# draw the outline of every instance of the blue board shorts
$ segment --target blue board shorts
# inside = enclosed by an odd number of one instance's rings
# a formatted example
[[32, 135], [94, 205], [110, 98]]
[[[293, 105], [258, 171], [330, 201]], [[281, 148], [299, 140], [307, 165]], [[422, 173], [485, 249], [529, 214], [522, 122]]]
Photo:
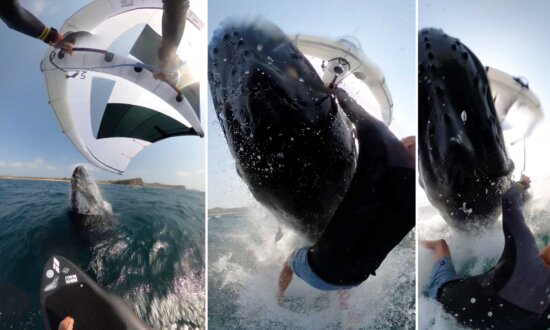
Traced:
[[431, 276], [430, 283], [427, 289], [427, 294], [429, 298], [437, 299], [437, 295], [440, 288], [446, 283], [453, 280], [461, 278], [457, 274], [451, 259], [450, 257], [444, 257], [439, 259], [434, 262]]
[[294, 251], [290, 257], [288, 261], [290, 267], [294, 273], [308, 284], [313, 287], [320, 290], [326, 291], [341, 290], [345, 290], [353, 288], [358, 285], [342, 285], [332, 284], [325, 281], [315, 274], [311, 269], [309, 265], [307, 255], [310, 247], [303, 247]]

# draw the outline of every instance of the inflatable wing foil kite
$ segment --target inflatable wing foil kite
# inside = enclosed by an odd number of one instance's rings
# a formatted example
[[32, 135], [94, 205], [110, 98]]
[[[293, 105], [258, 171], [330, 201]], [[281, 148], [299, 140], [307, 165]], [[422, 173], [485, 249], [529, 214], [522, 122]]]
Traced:
[[393, 106], [393, 101], [384, 77], [379, 67], [364, 54], [357, 41], [349, 40], [345, 38], [334, 39], [317, 36], [305, 35], [288, 36], [294, 44], [308, 59], [314, 67], [326, 86], [332, 82], [345, 90], [372, 115], [381, 120], [387, 125], [391, 125]]
[[44, 75], [50, 104], [62, 128], [63, 132], [86, 159], [101, 169], [119, 174], [124, 172], [132, 158], [148, 145], [172, 136], [204, 135], [200, 122], [199, 95], [199, 81], [194, 71], [200, 61], [200, 45], [204, 28], [203, 23], [192, 11], [188, 11], [186, 29], [177, 54], [184, 61], [177, 89], [165, 82], [154, 79], [153, 72], [158, 71], [158, 49], [161, 43], [163, 4], [161, 0], [120, 1], [116, 0], [96, 0], [78, 11], [65, 22], [60, 30], [67, 40], [74, 42], [74, 52], [70, 55], [52, 47], [47, 51], [41, 65], [41, 69]]
[[490, 67], [486, 67], [486, 70], [498, 118], [501, 123], [505, 138], [510, 144], [514, 144], [530, 135], [537, 123], [542, 119], [543, 115], [541, 104], [538, 98], [529, 87], [525, 78], [512, 76], [500, 70]]

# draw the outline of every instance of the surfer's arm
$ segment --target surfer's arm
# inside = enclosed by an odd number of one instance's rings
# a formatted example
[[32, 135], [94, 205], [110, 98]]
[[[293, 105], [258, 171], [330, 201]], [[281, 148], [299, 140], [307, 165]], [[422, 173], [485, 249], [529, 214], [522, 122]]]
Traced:
[[281, 304], [284, 293], [290, 284], [293, 278], [293, 272], [290, 266], [288, 261], [289, 260], [285, 261], [282, 269], [280, 273], [278, 283], [277, 300], [279, 304]]
[[184, 32], [187, 13], [190, 5], [188, 0], [163, 0], [164, 6], [163, 5], [162, 33], [163, 37], [161, 46], [159, 50], [159, 58], [161, 61], [170, 62], [176, 55], [176, 51], [182, 38]]
[[[360, 142], [371, 141], [365, 151], [371, 155], [384, 153], [387, 158], [387, 165], [391, 167], [415, 168], [415, 147], [414, 137], [409, 137], [408, 143], [410, 144], [412, 138], [412, 150], [408, 151], [404, 143], [397, 139], [395, 135], [389, 130], [385, 124], [371, 115], [364, 109], [342, 89], [337, 89], [336, 94], [340, 106], [346, 115], [356, 127], [357, 133]], [[379, 141], [380, 148], [375, 149], [372, 141]]]
[[7, 26], [14, 30], [34, 38], [38, 38], [46, 43], [51, 44], [57, 43], [58, 41], [62, 40], [62, 36], [55, 28], [48, 27], [31, 13], [20, 5], [19, 0], [4, 0], [0, 2], [0, 16]]
[[510, 189], [502, 196], [502, 211], [503, 227], [505, 234], [505, 251], [509, 245], [507, 240], [513, 240], [514, 244], [509, 246], [515, 246], [517, 256], [525, 253], [529, 255], [538, 255], [538, 250], [535, 239], [525, 222], [522, 212], [522, 204], [526, 183], [522, 183], [520, 182], [514, 183]]
[[369, 117], [367, 112], [352, 98], [348, 94], [345, 90], [341, 89], [337, 89], [335, 92], [336, 97], [340, 106], [349, 119], [356, 125], [360, 124], [364, 121]]

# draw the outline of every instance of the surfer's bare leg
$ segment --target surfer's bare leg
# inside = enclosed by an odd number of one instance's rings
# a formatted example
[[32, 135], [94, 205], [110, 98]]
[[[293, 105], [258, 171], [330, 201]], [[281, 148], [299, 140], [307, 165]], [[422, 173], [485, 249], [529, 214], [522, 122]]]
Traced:
[[350, 290], [341, 290], [337, 292], [338, 294], [340, 308], [343, 312], [344, 317], [342, 325], [342, 329], [357, 329], [359, 323], [361, 319], [359, 315], [352, 310], [350, 310], [350, 306], [349, 301], [351, 294]]
[[278, 283], [277, 300], [279, 304], [282, 304], [282, 300], [284, 293], [290, 284], [293, 278], [293, 272], [289, 265], [288, 261], [285, 261], [279, 277]]
[[349, 299], [351, 295], [349, 290], [340, 290], [342, 291], [338, 291], [338, 293], [340, 308], [342, 310], [347, 310], [349, 307]]
[[72, 330], [74, 325], [74, 320], [72, 317], [68, 316], [61, 321], [59, 325], [58, 330]]
[[439, 239], [441, 240], [424, 240], [420, 241], [420, 244], [425, 248], [432, 250], [434, 253], [433, 258], [434, 260], [438, 260], [445, 257], [451, 258], [451, 255], [450, 250], [445, 240], [443, 239]]

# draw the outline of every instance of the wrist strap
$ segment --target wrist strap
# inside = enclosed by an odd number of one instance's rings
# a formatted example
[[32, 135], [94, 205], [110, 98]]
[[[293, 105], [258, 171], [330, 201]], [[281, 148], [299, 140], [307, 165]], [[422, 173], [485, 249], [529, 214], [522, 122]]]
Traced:
[[51, 27], [45, 27], [45, 28], [38, 38], [48, 44], [52, 45], [58, 41], [59, 39], [59, 34], [57, 30], [55, 28]]

